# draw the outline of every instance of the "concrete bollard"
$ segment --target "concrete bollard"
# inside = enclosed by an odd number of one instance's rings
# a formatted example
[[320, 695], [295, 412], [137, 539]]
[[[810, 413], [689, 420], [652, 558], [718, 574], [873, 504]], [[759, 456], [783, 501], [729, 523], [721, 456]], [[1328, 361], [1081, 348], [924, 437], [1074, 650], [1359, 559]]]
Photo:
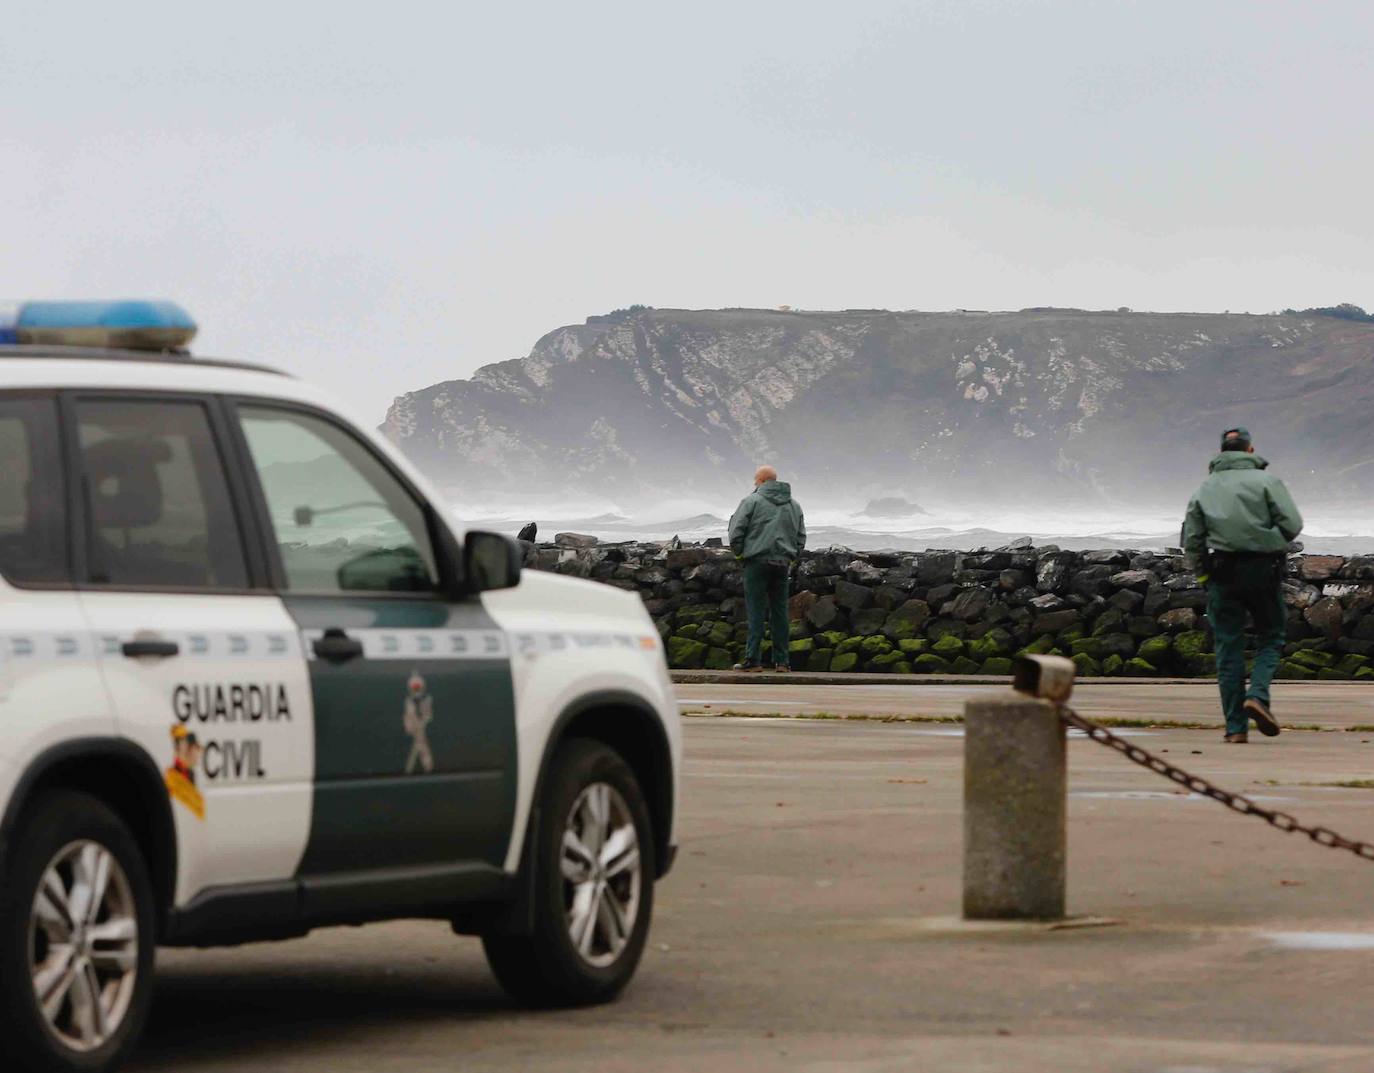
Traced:
[[963, 916], [968, 920], [1062, 919], [1066, 912], [1066, 735], [1054, 704], [1021, 693], [987, 694], [965, 703], [964, 856]]

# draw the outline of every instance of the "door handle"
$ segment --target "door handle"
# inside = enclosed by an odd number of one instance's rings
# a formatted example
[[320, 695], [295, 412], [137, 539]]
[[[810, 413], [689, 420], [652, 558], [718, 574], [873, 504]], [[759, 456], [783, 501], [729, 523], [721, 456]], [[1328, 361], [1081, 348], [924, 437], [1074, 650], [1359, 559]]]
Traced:
[[363, 655], [364, 647], [361, 642], [349, 637], [341, 628], [330, 628], [325, 631], [322, 637], [316, 639], [311, 646], [315, 655], [332, 662], [343, 662]]
[[122, 643], [121, 650], [123, 655], [130, 658], [150, 657], [159, 658], [165, 658], [179, 655], [179, 643], [172, 641], [153, 639], [137, 639]]

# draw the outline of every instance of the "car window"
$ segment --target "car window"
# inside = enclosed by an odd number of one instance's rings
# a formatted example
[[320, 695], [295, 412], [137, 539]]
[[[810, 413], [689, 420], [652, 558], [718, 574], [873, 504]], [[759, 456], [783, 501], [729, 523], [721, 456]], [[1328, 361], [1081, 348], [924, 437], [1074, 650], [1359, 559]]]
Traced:
[[76, 404], [82, 485], [87, 514], [87, 558], [90, 583], [115, 586], [193, 588], [244, 588], [249, 584], [244, 553], [221, 462], [205, 408], [200, 403], [173, 401], [78, 401]]
[[49, 399], [0, 399], [0, 523], [0, 570], [8, 580], [18, 583], [49, 583], [69, 581], [68, 544], [65, 503], [55, 402]]
[[437, 589], [438, 573], [423, 508], [369, 449], [353, 436], [329, 421], [298, 412], [243, 405], [238, 412], [265, 498], [290, 590], [301, 592], [423, 592]]

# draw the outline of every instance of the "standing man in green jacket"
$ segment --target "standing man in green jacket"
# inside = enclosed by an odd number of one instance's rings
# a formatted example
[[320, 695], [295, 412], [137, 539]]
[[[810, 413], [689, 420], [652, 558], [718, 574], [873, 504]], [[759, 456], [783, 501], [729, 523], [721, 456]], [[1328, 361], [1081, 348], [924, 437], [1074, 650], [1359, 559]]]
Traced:
[[765, 624], [769, 622], [773, 663], [778, 671], [790, 671], [788, 610], [791, 566], [805, 546], [806, 536], [802, 508], [792, 499], [790, 485], [778, 480], [776, 469], [764, 464], [755, 472], [755, 491], [742, 500], [730, 520], [729, 529], [730, 548], [744, 563], [744, 585], [748, 626], [748, 634], [745, 658], [735, 670], [761, 671], [761, 655]]
[[[1218, 681], [1226, 723], [1225, 743], [1246, 744], [1250, 719], [1266, 737], [1279, 734], [1279, 726], [1270, 709], [1270, 686], [1286, 638], [1286, 612], [1282, 588], [1288, 544], [1299, 535], [1304, 521], [1283, 482], [1266, 471], [1267, 461], [1256, 454], [1248, 430], [1239, 426], [1222, 432], [1221, 451], [1210, 463], [1210, 474], [1189, 503], [1184, 528], [1184, 549], [1207, 591], [1207, 614], [1215, 635]], [[1244, 633], [1248, 614], [1252, 621], [1256, 640], [1256, 652], [1247, 691]]]

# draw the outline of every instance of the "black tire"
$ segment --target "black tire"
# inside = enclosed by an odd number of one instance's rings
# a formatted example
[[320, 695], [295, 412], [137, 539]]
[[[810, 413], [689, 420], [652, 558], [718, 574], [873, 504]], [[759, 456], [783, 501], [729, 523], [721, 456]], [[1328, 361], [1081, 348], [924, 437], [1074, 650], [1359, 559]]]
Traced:
[[[536, 840], [532, 859], [533, 933], [528, 935], [487, 934], [482, 937], [487, 960], [501, 985], [517, 1002], [536, 1007], [578, 1006], [605, 1003], [616, 997], [633, 977], [645, 947], [651, 919], [655, 870], [653, 832], [650, 814], [635, 775], [618, 753], [600, 742], [574, 738], [562, 746], [555, 757], [539, 805], [539, 829], [530, 833]], [[604, 783], [616, 790], [632, 821], [638, 842], [638, 909], [625, 945], [609, 964], [593, 964], [577, 948], [570, 933], [567, 887], [561, 869], [563, 835], [573, 809], [587, 787]]]
[[[6, 1060], [4, 1069], [27, 1073], [103, 1073], [121, 1064], [138, 1039], [146, 1019], [153, 991], [155, 924], [152, 888], [141, 851], [126, 825], [106, 804], [89, 794], [71, 791], [48, 791], [26, 809], [17, 826], [0, 895], [0, 1048]], [[113, 878], [108, 889], [122, 891], [137, 927], [134, 977], [125, 993], [122, 1015], [104, 1042], [85, 1051], [66, 1044], [49, 1023], [36, 996], [31, 965], [35, 944], [48, 942], [30, 929], [36, 894], [47, 870], [60, 853], [77, 843], [94, 843], [109, 854], [123, 871], [124, 888]]]

